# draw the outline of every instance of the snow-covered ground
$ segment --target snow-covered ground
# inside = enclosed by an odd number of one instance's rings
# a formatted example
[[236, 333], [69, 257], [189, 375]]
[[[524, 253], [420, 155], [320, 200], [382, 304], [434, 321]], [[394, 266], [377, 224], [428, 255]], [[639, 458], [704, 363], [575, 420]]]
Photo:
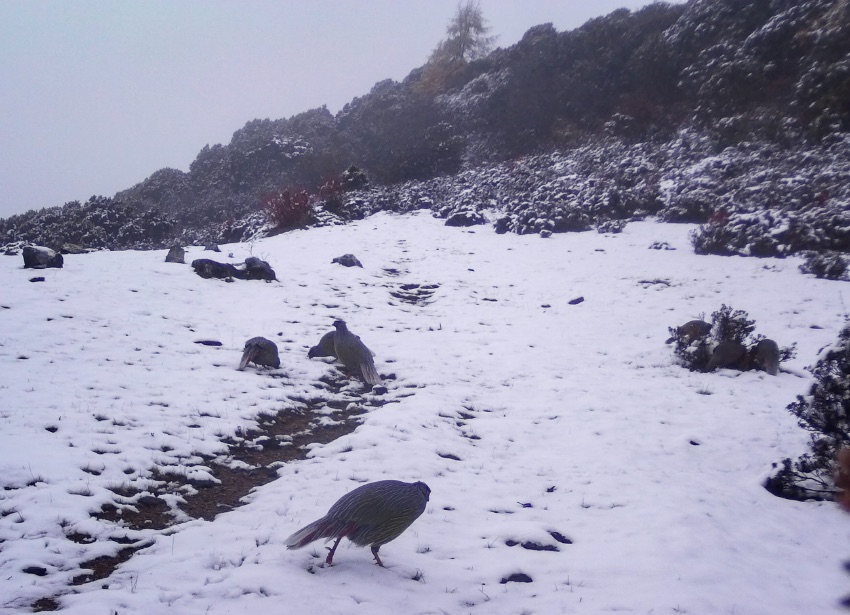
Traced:
[[[840, 612], [837, 602], [850, 588], [840, 563], [850, 555], [850, 520], [831, 503], [802, 503], [777, 499], [760, 486], [776, 461], [804, 452], [807, 437], [784, 407], [812, 384], [805, 369], [838, 334], [847, 313], [843, 284], [800, 275], [797, 260], [694, 256], [687, 239], [690, 226], [635, 222], [618, 235], [496, 236], [490, 228], [452, 229], [425, 213], [403, 216], [382, 214], [345, 226], [298, 231], [248, 244], [224, 246], [221, 256], [190, 247], [186, 261], [206, 256], [240, 263], [249, 253], [271, 262], [280, 282], [203, 280], [187, 265], [164, 263], [165, 251], [66, 255], [64, 270], [24, 271], [20, 256], [0, 260], [0, 613], [22, 612], [40, 598], [56, 597], [64, 613], [364, 613], [726, 613], [771, 615]], [[369, 411], [356, 431], [328, 444], [313, 446], [308, 459], [281, 465], [278, 479], [253, 491], [244, 506], [222, 513], [213, 521], [189, 520], [168, 530], [134, 532], [154, 542], [101, 581], [70, 587], [81, 563], [122, 548], [109, 537], [129, 535], [114, 523], [90, 518], [124, 486], [145, 486], [154, 468], [204, 475], [199, 454], [225, 454], [221, 439], [252, 426], [257, 415], [298, 407], [298, 399], [321, 392], [319, 378], [337, 367], [306, 355], [339, 316], [374, 351], [379, 372], [393, 375], [384, 406]], [[403, 536], [381, 548], [385, 569], [375, 566], [368, 549], [340, 547], [333, 567], [324, 567], [321, 542], [297, 551], [285, 550], [286, 536], [324, 513], [341, 495], [364, 482], [392, 478], [425, 481], [433, 491], [426, 511]], [[759, 372], [691, 373], [675, 364], [667, 328], [715, 311], [723, 303], [748, 312], [760, 332], [798, 350], [778, 378]], [[276, 340], [281, 351], [281, 370], [236, 370], [244, 341], [258, 334]], [[438, 285], [424, 304], [414, 305], [391, 296], [403, 284]], [[351, 251], [365, 264], [363, 269], [332, 265], [331, 259]], [[648, 249], [655, 241], [667, 241], [675, 250]], [[532, 582], [500, 582], [516, 572]], [[520, 543], [535, 543], [558, 550], [529, 550]], [[90, 535], [94, 542], [68, 540], [73, 533]], [[220, 348], [196, 344], [207, 339], [221, 340]]]

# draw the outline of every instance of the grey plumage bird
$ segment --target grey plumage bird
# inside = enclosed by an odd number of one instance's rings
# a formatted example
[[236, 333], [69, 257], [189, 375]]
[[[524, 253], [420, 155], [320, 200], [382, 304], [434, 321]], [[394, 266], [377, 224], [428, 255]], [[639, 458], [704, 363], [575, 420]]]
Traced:
[[745, 346], [738, 342], [726, 340], [719, 343], [714, 349], [706, 369], [710, 372], [718, 368], [735, 368], [745, 371], [747, 368], [747, 350]]
[[335, 331], [330, 331], [324, 335], [316, 346], [311, 347], [308, 353], [308, 358], [321, 357], [337, 357], [335, 347]]
[[252, 362], [256, 365], [260, 365], [275, 368], [280, 368], [280, 363], [278, 349], [275, 343], [263, 337], [255, 337], [246, 341], [241, 361], [238, 370], [244, 370], [248, 363]]
[[297, 549], [321, 538], [336, 539], [326, 558], [326, 564], [331, 565], [335, 551], [342, 538], [346, 537], [357, 546], [370, 546], [377, 565], [384, 566], [378, 554], [380, 547], [401, 535], [425, 510], [431, 490], [424, 482], [409, 483], [393, 480], [384, 480], [363, 485], [342, 496], [329, 510], [325, 516], [311, 523], [289, 536], [285, 542], [288, 549]]
[[780, 351], [778, 345], [774, 340], [766, 338], [759, 341], [752, 351], [752, 360], [755, 365], [766, 372], [770, 375], [777, 375], [780, 361]]
[[368, 384], [373, 385], [380, 385], [382, 381], [375, 367], [373, 359], [373, 354], [357, 336], [348, 330], [345, 321], [337, 319], [334, 323], [335, 330], [334, 345], [336, 356], [348, 370]]

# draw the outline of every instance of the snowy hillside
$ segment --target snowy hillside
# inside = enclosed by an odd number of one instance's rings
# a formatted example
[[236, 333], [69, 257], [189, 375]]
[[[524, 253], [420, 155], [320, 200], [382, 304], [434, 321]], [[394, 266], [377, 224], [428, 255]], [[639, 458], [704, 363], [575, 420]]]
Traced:
[[[800, 260], [694, 256], [688, 237], [691, 225], [632, 222], [619, 234], [496, 235], [491, 227], [449, 228], [426, 212], [401, 216], [384, 212], [344, 226], [316, 228], [223, 247], [220, 255], [190, 247], [186, 260], [206, 257], [242, 262], [250, 253], [270, 262], [280, 282], [204, 280], [187, 265], [164, 263], [165, 251], [66, 254], [64, 269], [24, 270], [19, 256], [0, 260], [0, 613], [59, 607], [63, 613], [369, 613], [739, 613], [772, 615], [840, 612], [838, 602], [850, 587], [840, 563], [849, 556], [850, 519], [831, 503], [802, 503], [775, 498], [761, 486], [773, 463], [804, 451], [807, 437], [784, 407], [812, 384], [806, 368], [834, 341], [847, 316], [846, 285], [799, 274]], [[129, 527], [108, 510], [131, 514], [156, 498], [179, 508], [181, 495], [162, 493], [163, 475], [183, 475], [197, 486], [215, 477], [215, 462], [241, 467], [224, 442], [242, 443], [261, 415], [304, 413], [310, 407], [319, 425], [359, 412], [357, 429], [328, 443], [309, 445], [307, 457], [275, 465], [278, 476], [211, 521], [180, 515], [170, 527]], [[332, 567], [323, 566], [323, 544], [287, 552], [285, 537], [323, 514], [340, 496], [363, 483], [388, 478], [428, 483], [433, 493], [426, 511], [403, 535], [380, 550], [386, 569], [375, 566], [368, 550], [341, 545]], [[692, 373], [675, 364], [667, 328], [715, 311], [723, 303], [748, 312], [758, 331], [798, 351], [776, 378], [761, 372]], [[330, 359], [308, 359], [307, 352], [340, 316], [373, 351], [389, 392], [377, 396], [344, 379]], [[275, 340], [281, 352], [281, 369], [236, 371], [245, 339], [259, 335]], [[106, 578], [88, 582], [83, 564], [129, 547], [142, 547]], [[344, 253], [354, 253], [365, 267], [346, 268], [330, 262]], [[648, 249], [663, 241], [675, 250]]]

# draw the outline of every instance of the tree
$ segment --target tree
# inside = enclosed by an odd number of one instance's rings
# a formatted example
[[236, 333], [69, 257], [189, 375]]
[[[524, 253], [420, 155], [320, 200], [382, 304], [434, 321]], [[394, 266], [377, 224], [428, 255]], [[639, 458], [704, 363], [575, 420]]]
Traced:
[[457, 12], [447, 28], [447, 38], [441, 41], [434, 50], [429, 60], [429, 64], [462, 64], [483, 57], [491, 51], [495, 36], [489, 36], [490, 29], [486, 24], [478, 0], [467, 0], [457, 6]]
[[452, 85], [455, 77], [462, 73], [464, 68], [469, 62], [486, 56], [491, 50], [496, 37], [487, 35], [490, 31], [477, 0], [467, 0], [458, 5], [455, 15], [447, 27], [447, 38], [441, 40], [433, 51], [425, 67], [423, 78], [423, 85], [426, 91], [434, 93]]

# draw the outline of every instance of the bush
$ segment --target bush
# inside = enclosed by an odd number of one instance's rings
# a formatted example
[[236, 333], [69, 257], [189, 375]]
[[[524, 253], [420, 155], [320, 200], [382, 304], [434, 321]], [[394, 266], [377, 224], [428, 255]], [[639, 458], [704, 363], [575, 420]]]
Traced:
[[836, 456], [841, 448], [850, 445], [850, 324], [840, 334], [836, 345], [831, 349], [810, 369], [816, 380], [807, 397], [800, 396], [786, 408], [796, 416], [801, 427], [811, 432], [809, 450], [793, 462], [789, 457], [774, 466], [780, 469], [765, 482], [765, 489], [780, 497], [796, 500], [835, 500], [839, 491], [835, 484]]
[[717, 341], [734, 341], [742, 344], [746, 344], [748, 338], [753, 332], [755, 328], [755, 321], [748, 319], [748, 314], [742, 310], [734, 310], [724, 304], [720, 309], [712, 314], [712, 331]]
[[829, 251], [820, 253], [812, 251], [805, 254], [805, 262], [799, 267], [802, 272], [808, 274], [812, 274], [819, 278], [824, 278], [834, 280], [842, 279], [846, 275], [848, 267], [848, 260], [839, 253]]
[[309, 219], [312, 208], [307, 190], [295, 190], [287, 188], [270, 194], [264, 194], [260, 196], [260, 203], [268, 221], [277, 228], [293, 228], [306, 224]]
[[674, 352], [682, 365], [692, 371], [706, 372], [711, 357], [713, 348], [722, 341], [734, 341], [746, 345], [748, 341], [752, 344], [758, 342], [756, 338], [748, 340], [755, 328], [754, 321], [749, 319], [747, 313], [741, 310], [734, 310], [724, 304], [721, 308], [712, 314], [711, 329], [710, 334], [695, 339], [676, 327], [668, 328], [675, 343]]

